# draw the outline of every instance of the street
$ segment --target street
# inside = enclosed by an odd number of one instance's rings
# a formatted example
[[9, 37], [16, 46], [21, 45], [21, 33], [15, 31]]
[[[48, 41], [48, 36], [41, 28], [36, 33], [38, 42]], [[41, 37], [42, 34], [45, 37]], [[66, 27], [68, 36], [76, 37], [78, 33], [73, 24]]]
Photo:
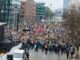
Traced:
[[[33, 51], [31, 48], [29, 51], [30, 56], [29, 57], [30, 60], [70, 60], [66, 58], [66, 54], [61, 54], [59, 55], [54, 53], [56, 52], [48, 52], [48, 54], [45, 54], [45, 52], [42, 52], [39, 48], [38, 52], [35, 52], [34, 48]], [[0, 60], [7, 60], [7, 56], [8, 54], [12, 54], [13, 52], [13, 50], [18, 49], [21, 47], [21, 44], [18, 45], [13, 47], [10, 51], [11, 52], [9, 52], [6, 54], [2, 56], [0, 56]], [[73, 60], [78, 60], [76, 59], [70, 59]], [[80, 53], [80, 48], [79, 51]]]
[[[52, 53], [53, 52], [48, 52], [48, 54], [46, 54], [40, 50], [37, 52], [33, 51], [35, 50], [31, 50], [29, 51], [30, 55], [30, 60], [54, 60], [52, 59], [57, 60], [67, 60], [66, 55], [65, 54], [61, 55], [55, 54], [54, 52]], [[64, 56], [64, 57], [63, 58], [63, 56]]]
[[80, 0], [0, 0], [0, 60], [80, 60], [80, 16]]

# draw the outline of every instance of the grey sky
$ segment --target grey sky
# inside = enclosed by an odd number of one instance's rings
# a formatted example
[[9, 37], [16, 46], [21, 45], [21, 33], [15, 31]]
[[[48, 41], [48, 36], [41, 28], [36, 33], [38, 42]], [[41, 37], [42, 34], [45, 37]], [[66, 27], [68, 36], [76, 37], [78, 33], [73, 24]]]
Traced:
[[[57, 9], [63, 9], [63, 0], [34, 0], [37, 2], [45, 2], [47, 6], [52, 7], [50, 8], [54, 11]], [[53, 4], [52, 5], [52, 6], [49, 5]]]

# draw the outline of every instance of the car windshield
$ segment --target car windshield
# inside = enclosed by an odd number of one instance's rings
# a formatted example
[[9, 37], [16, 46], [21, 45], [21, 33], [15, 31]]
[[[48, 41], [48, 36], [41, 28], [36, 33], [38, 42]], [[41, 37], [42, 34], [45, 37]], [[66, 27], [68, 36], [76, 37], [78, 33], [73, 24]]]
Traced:
[[23, 54], [19, 53], [15, 53], [13, 54], [14, 58], [22, 58], [23, 56]]

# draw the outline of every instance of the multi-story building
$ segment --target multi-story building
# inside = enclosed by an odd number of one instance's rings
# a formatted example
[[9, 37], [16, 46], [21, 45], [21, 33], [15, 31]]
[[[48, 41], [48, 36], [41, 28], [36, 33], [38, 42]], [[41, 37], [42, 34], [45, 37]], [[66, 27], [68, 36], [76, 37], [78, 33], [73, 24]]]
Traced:
[[19, 0], [12, 0], [11, 7], [12, 11], [11, 9], [10, 15], [12, 16], [10, 16], [12, 20], [12, 26], [14, 30], [18, 30], [18, 24], [20, 19], [19, 18], [20, 11], [21, 3]]
[[[16, 5], [17, 2], [17, 0], [0, 0], [0, 22], [6, 22], [7, 25], [8, 25], [9, 27], [12, 27], [12, 25], [14, 22], [13, 20], [15, 20], [17, 18], [16, 13], [18, 13], [19, 9], [18, 9], [19, 4]], [[10, 50], [10, 48], [12, 48], [12, 44], [11, 44], [11, 41], [8, 40], [8, 39], [5, 38], [5, 36], [7, 34], [7, 32], [5, 33], [4, 28], [5, 30], [8, 30], [8, 29], [6, 29], [8, 27], [4, 26], [6, 24], [0, 23], [0, 41], [2, 41], [0, 42], [0, 49], [1, 49], [0, 51], [3, 50], [4, 51]], [[8, 36], [10, 31], [8, 32]], [[15, 13], [12, 13], [12, 12], [15, 12]], [[16, 17], [16, 18], [13, 18], [13, 17]], [[14, 5], [13, 3], [15, 3]], [[14, 1], [15, 1], [15, 2]], [[18, 6], [17, 5], [18, 5]], [[17, 9], [18, 9], [18, 10]]]
[[13, 27], [14, 24], [16, 27], [17, 23], [17, 20], [20, 20], [18, 18], [20, 7], [20, 1], [18, 0], [0, 0], [0, 14], [1, 18], [0, 21], [6, 22], [10, 28], [14, 28]]
[[24, 0], [26, 1], [21, 1], [21, 11], [20, 15], [22, 16], [20, 16], [23, 22], [23, 24], [33, 24], [35, 22], [36, 16], [36, 4], [34, 0]]
[[36, 3], [36, 18], [37, 22], [42, 21], [40, 20], [44, 19], [45, 15], [45, 3]]
[[11, 0], [0, 0], [0, 14], [1, 18], [0, 21], [7, 22], [5, 23], [10, 24], [11, 18], [10, 20], [10, 16], [11, 4]]
[[67, 9], [69, 7], [70, 1], [71, 0], [63, 0], [63, 9]]

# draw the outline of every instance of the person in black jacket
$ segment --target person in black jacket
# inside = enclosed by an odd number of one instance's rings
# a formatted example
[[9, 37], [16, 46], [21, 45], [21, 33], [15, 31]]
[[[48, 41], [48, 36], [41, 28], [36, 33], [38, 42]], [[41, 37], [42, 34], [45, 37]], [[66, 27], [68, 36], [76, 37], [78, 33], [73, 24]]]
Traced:
[[70, 48], [68, 46], [66, 49], [67, 60], [69, 58]]

